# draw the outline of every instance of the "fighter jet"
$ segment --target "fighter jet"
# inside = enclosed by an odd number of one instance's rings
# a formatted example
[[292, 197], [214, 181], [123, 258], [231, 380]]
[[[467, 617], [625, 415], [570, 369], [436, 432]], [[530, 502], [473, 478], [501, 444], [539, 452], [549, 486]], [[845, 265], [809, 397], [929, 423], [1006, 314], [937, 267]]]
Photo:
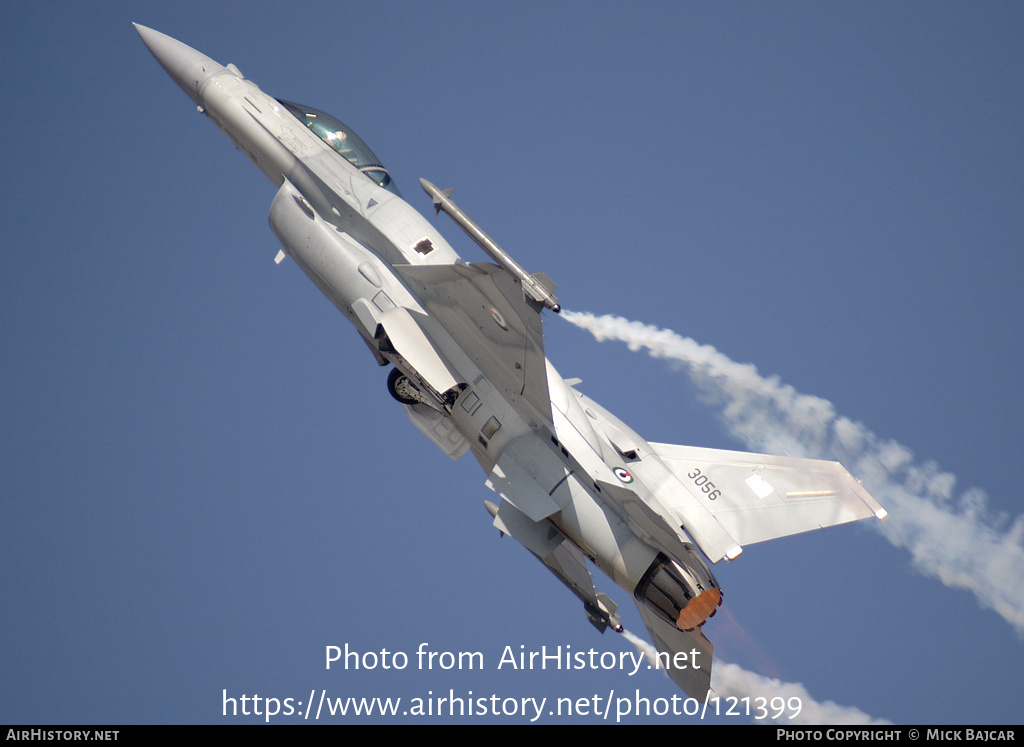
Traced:
[[648, 442], [578, 389], [579, 380], [564, 380], [545, 357], [541, 314], [561, 311], [554, 284], [543, 272], [528, 273], [453, 202], [450, 193], [420, 179], [437, 212], [445, 211], [495, 262], [463, 261], [433, 226], [401, 197], [386, 168], [355, 131], [322, 110], [269, 96], [231, 64], [225, 66], [165, 34], [136, 24], [143, 41], [167, 73], [278, 189], [270, 208], [270, 224], [281, 245], [275, 261], [291, 257], [357, 330], [378, 365], [391, 367], [386, 386], [414, 424], [452, 460], [471, 452], [486, 474], [496, 500], [484, 502], [498, 531], [520, 542], [581, 600], [588, 620], [600, 631], [623, 630], [616, 603], [593, 584], [591, 562], [633, 597], [669, 675], [690, 696], [704, 700], [710, 688], [712, 645], [701, 629], [722, 602], [722, 591], [708, 565], [738, 558], [744, 545], [869, 517], [885, 518], [885, 511], [839, 463]]

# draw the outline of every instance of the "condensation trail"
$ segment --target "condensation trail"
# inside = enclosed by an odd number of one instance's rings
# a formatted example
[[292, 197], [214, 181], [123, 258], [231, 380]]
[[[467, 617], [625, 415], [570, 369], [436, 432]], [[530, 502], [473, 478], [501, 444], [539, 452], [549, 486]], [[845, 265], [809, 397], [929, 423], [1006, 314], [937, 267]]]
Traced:
[[[712, 687], [717, 695], [722, 698], [734, 697], [740, 699], [749, 698], [752, 704], [759, 705], [758, 698], [768, 698], [767, 712], [770, 716], [781, 710], [783, 714], [775, 723], [789, 725], [883, 725], [891, 722], [874, 718], [854, 707], [842, 706], [830, 701], [818, 702], [811, 696], [803, 685], [796, 683], [789, 683], [750, 672], [737, 665], [724, 662], [716, 662], [712, 671]], [[788, 717], [794, 710], [788, 707], [791, 698], [799, 698], [799, 712], [792, 718]], [[772, 704], [772, 698], [782, 698], [784, 707], [780, 709]]]
[[935, 462], [917, 463], [909, 449], [891, 440], [882, 439], [863, 425], [836, 414], [834, 406], [824, 399], [799, 393], [776, 377], [762, 378], [753, 365], [736, 363], [712, 347], [667, 330], [613, 316], [565, 311], [560, 316], [593, 334], [598, 341], [615, 340], [625, 342], [632, 351], [647, 350], [651, 356], [681, 364], [705, 400], [719, 408], [730, 433], [751, 450], [841, 461], [890, 513], [885, 522], [870, 522], [895, 546], [909, 550], [916, 568], [951, 588], [970, 590], [982, 606], [996, 611], [1024, 638], [1024, 516], [990, 515], [987, 495], [976, 487], [954, 495], [955, 476], [941, 471]]
[[[752, 716], [763, 714], [758, 721], [763, 722], [778, 714], [777, 723], [789, 725], [850, 725], [887, 724], [891, 722], [873, 718], [857, 708], [838, 705], [831, 701], [817, 702], [802, 684], [783, 682], [777, 679], [762, 676], [744, 669], [737, 665], [716, 660], [712, 673], [712, 688], [716, 696], [723, 698], [749, 699], [740, 711], [745, 714], [747, 703], [752, 708]], [[623, 634], [647, 659], [653, 668], [659, 668], [656, 648], [652, 644], [624, 629]], [[793, 706], [792, 698], [798, 698], [798, 707]], [[761, 712], [762, 700], [765, 711]]]

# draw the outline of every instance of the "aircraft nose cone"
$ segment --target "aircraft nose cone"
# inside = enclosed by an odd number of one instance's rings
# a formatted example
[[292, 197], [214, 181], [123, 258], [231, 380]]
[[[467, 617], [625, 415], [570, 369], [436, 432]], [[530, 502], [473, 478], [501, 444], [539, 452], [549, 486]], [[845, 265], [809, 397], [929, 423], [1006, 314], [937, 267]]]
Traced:
[[205, 55], [167, 35], [138, 24], [133, 24], [147, 47], [164, 69], [172, 78], [197, 104], [201, 105], [200, 92], [204, 83], [215, 74], [225, 70], [223, 66]]

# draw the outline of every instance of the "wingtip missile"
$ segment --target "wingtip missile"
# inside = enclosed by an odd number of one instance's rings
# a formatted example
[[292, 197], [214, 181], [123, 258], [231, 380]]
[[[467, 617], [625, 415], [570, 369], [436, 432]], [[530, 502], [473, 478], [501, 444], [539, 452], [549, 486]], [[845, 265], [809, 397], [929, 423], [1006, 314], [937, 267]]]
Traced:
[[443, 210], [491, 257], [521, 283], [524, 291], [531, 299], [557, 313], [561, 311], [561, 307], [554, 293], [555, 284], [543, 273], [529, 274], [521, 266], [477, 225], [450, 197], [453, 188], [442, 190], [427, 179], [420, 178], [420, 184], [432, 200], [436, 214]]
[[[435, 215], [439, 214], [443, 208], [443, 204], [440, 197], [449, 198], [454, 188], [449, 188], [440, 190], [434, 185], [426, 179], [420, 178], [420, 184], [432, 199]], [[436, 192], [439, 196], [435, 195]]]

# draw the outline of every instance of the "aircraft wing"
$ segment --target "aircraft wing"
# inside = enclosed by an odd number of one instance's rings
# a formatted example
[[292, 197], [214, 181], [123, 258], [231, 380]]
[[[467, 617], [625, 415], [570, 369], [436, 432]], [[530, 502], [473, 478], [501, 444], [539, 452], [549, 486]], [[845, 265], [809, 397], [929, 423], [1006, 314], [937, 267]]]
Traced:
[[395, 269], [404, 277], [425, 309], [437, 320], [492, 384], [496, 386], [514, 406], [526, 405], [526, 420], [533, 418], [553, 429], [545, 364], [540, 307], [526, 301], [521, 285], [509, 274], [493, 263], [461, 263], [448, 265], [396, 265]]
[[[786, 457], [664, 444], [650, 443], [651, 447], [697, 500], [678, 499], [672, 506], [687, 525], [687, 513], [693, 513], [698, 505], [710, 513], [720, 526], [741, 546], [870, 517], [885, 518], [886, 512], [842, 465], [833, 461]], [[699, 523], [699, 518], [693, 517], [693, 524]]]

